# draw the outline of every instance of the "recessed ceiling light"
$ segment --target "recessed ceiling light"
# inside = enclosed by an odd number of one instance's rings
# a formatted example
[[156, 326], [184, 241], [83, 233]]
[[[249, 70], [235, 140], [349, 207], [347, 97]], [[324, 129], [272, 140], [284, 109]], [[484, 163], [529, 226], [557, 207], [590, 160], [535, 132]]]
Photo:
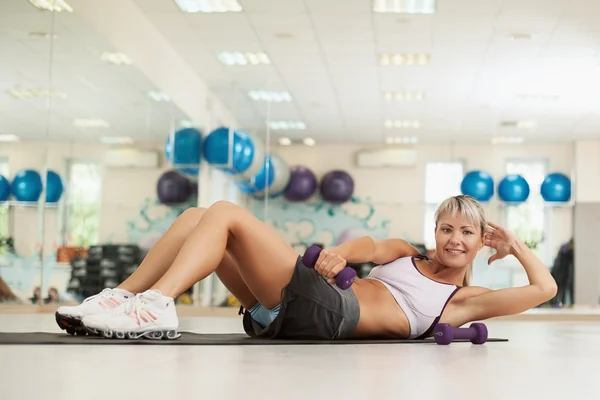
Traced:
[[170, 102], [171, 99], [169, 95], [163, 92], [159, 91], [150, 91], [149, 90], [148, 95], [152, 100], [159, 102]]
[[269, 123], [269, 127], [274, 130], [305, 130], [306, 126], [304, 122], [298, 121], [270, 121]]
[[387, 137], [384, 141], [388, 144], [414, 144], [418, 143], [418, 138], [416, 137]]
[[530, 34], [526, 33], [515, 33], [508, 36], [513, 40], [530, 40], [534, 37]]
[[117, 65], [132, 65], [132, 61], [129, 57], [122, 53], [103, 52], [101, 56], [101, 60], [105, 62], [110, 63]]
[[127, 137], [100, 137], [100, 141], [105, 144], [133, 144], [134, 142], [133, 138]]
[[524, 142], [524, 138], [522, 137], [494, 137], [491, 141], [491, 143], [495, 145], [500, 144], [520, 144]]
[[383, 93], [384, 99], [391, 101], [391, 100], [406, 101], [422, 101], [425, 97], [425, 92], [421, 91], [386, 91]]
[[109, 128], [110, 124], [106, 121], [102, 119], [75, 119], [74, 122], [74, 126], [80, 128]]
[[286, 137], [283, 137], [278, 140], [278, 143], [283, 146], [287, 146], [291, 145], [292, 142], [291, 139], [290, 139]]
[[252, 90], [248, 92], [248, 96], [255, 101], [278, 102], [289, 102], [293, 101], [292, 97], [290, 93], [286, 91], [274, 91], [256, 90]]
[[6, 90], [6, 93], [13, 97], [13, 98], [22, 100], [33, 99], [53, 98], [56, 99], [66, 99], [67, 95], [60, 91], [54, 89], [50, 90], [38, 88], [25, 88], [17, 87], [12, 89]]
[[58, 35], [56, 34], [52, 34], [44, 32], [30, 32], [29, 35], [29, 37], [37, 38], [50, 39], [57, 39], [58, 37]]
[[259, 53], [225, 52], [222, 52], [217, 55], [217, 57], [221, 63], [229, 66], [240, 65], [244, 66], [247, 65], [258, 65], [263, 64], [267, 65], [271, 63], [269, 58], [266, 54], [261, 52]]
[[416, 120], [393, 120], [389, 119], [384, 122], [384, 127], [388, 129], [400, 128], [407, 129], [419, 129], [421, 126], [420, 121]]
[[430, 55], [422, 53], [384, 53], [379, 55], [379, 62], [381, 66], [421, 66], [428, 65], [430, 61]]
[[183, 12], [190, 13], [207, 13], [230, 12], [239, 12], [244, 10], [237, 0], [175, 0], [175, 2]]
[[316, 145], [316, 141], [312, 138], [304, 138], [303, 141], [304, 145], [308, 146], [312, 146], [311, 147]]
[[396, 13], [419, 14], [433, 14], [436, 10], [436, 0], [373, 0], [373, 11], [380, 13]]
[[19, 141], [19, 137], [13, 134], [0, 134], [0, 142], [17, 142]]
[[29, 0], [31, 4], [35, 7], [39, 9], [58, 12], [66, 11], [67, 12], [73, 12], [73, 8], [64, 0]]
[[180, 120], [179, 123], [180, 127], [185, 128], [190, 128], [195, 126], [194, 122], [189, 120]]

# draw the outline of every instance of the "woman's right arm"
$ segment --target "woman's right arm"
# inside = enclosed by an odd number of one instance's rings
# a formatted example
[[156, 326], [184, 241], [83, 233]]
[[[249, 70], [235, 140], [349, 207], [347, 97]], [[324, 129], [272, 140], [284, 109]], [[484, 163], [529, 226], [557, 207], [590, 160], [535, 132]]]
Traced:
[[326, 251], [337, 254], [350, 263], [361, 263], [372, 262], [378, 264], [386, 264], [399, 258], [418, 255], [420, 254], [418, 250], [407, 242], [401, 239], [391, 239], [379, 240], [367, 236], [348, 241], [338, 246], [326, 250]]

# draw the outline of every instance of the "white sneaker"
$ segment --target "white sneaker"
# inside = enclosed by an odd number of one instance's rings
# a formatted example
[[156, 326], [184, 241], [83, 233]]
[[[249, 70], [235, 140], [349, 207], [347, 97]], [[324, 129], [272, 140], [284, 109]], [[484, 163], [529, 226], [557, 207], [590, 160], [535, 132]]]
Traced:
[[143, 337], [150, 339], [176, 339], [181, 336], [177, 331], [179, 321], [176, 312], [174, 299], [163, 295], [158, 291], [152, 289], [128, 299], [118, 313], [106, 313], [85, 316], [81, 321], [84, 329], [94, 334], [98, 334], [107, 338], [128, 339], [137, 339]]
[[82, 303], [76, 306], [62, 306], [58, 308], [55, 315], [57, 323], [61, 329], [65, 330], [70, 334], [85, 335], [86, 332], [81, 325], [81, 319], [88, 315], [97, 315], [114, 313], [121, 305], [134, 296], [134, 294], [124, 290], [116, 288], [114, 289], [106, 288], [96, 295], [86, 298]]

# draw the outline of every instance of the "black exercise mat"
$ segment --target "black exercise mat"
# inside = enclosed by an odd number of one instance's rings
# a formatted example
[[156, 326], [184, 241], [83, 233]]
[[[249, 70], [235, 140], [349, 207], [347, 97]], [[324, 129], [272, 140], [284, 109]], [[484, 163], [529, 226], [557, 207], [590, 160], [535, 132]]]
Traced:
[[[392, 344], [417, 343], [422, 344], [435, 342], [433, 338], [421, 340], [336, 340], [301, 340], [261, 339], [251, 338], [244, 334], [199, 334], [187, 332], [182, 332], [182, 336], [178, 340], [122, 339], [107, 339], [99, 337], [85, 336], [72, 336], [65, 333], [53, 333], [35, 332], [33, 333], [0, 333], [0, 345], [122, 345], [242, 345], [309, 345]], [[509, 340], [498, 338], [489, 338], [487, 342], [505, 342]], [[457, 340], [456, 342], [468, 342], [468, 340]]]

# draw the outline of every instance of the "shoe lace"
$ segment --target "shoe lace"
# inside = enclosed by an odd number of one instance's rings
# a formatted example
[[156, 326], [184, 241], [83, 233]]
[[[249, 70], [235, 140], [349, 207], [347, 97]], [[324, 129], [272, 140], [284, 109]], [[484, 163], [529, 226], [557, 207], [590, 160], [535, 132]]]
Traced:
[[142, 320], [139, 310], [143, 306], [144, 302], [142, 298], [143, 293], [138, 293], [128, 301], [124, 305], [122, 312], [125, 314], [129, 314], [134, 313], [139, 322]]
[[112, 289], [108, 288], [105, 288], [99, 293], [95, 295], [89, 297], [84, 300], [83, 302], [88, 302], [102, 297], [106, 297], [111, 295], [112, 293]]

